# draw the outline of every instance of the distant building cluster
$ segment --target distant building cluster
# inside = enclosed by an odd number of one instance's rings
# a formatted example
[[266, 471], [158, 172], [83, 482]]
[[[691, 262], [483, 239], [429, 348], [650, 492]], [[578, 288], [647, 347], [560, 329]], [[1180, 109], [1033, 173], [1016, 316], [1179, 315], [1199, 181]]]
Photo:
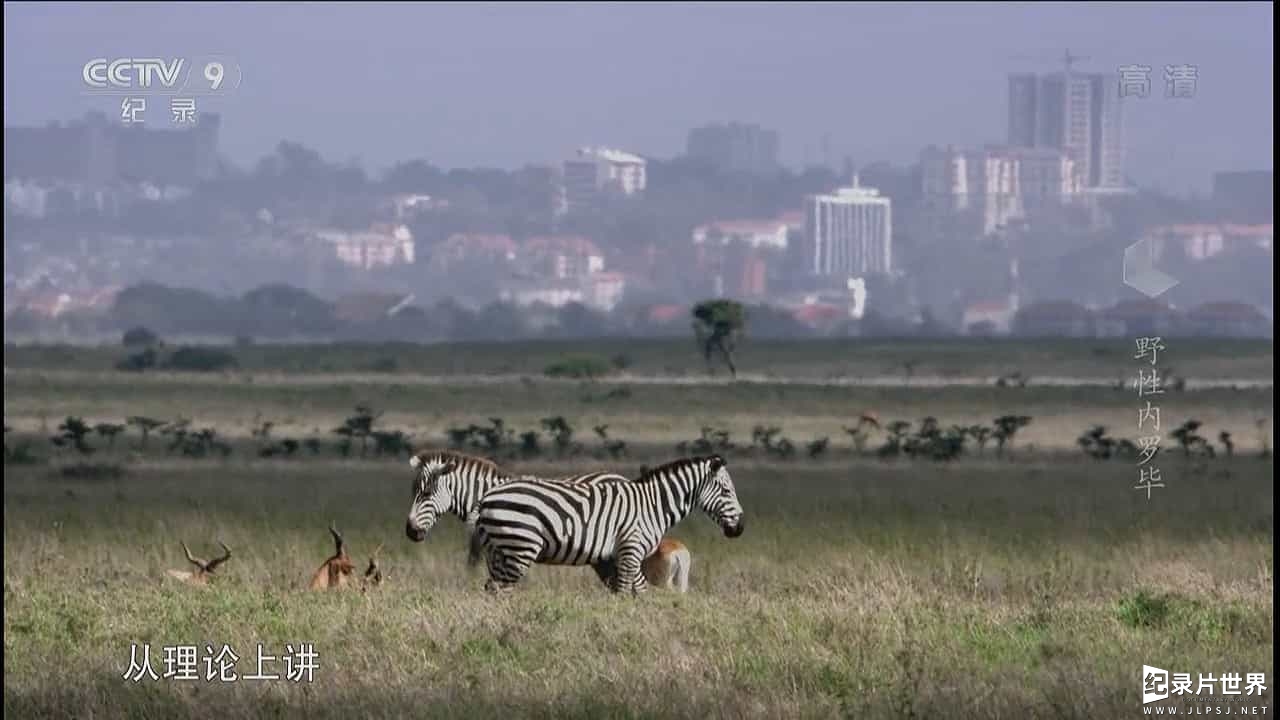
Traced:
[[1082, 188], [1075, 163], [1067, 152], [1055, 149], [1008, 146], [989, 146], [975, 150], [929, 147], [922, 152], [920, 159], [923, 200], [928, 210], [945, 213], [966, 214], [975, 219], [975, 227], [981, 234], [990, 235], [1042, 208], [1068, 205], [1081, 199]]
[[434, 250], [430, 261], [436, 269], [448, 273], [472, 273], [497, 278], [499, 298], [523, 307], [541, 303], [556, 308], [572, 303], [578, 303], [603, 311], [609, 311], [618, 304], [626, 285], [625, 275], [615, 272], [605, 272], [604, 254], [594, 242], [585, 237], [566, 235], [529, 237], [521, 243], [504, 234], [455, 234]]
[[[558, 163], [478, 195], [470, 180], [419, 168], [383, 185], [361, 180], [354, 194], [335, 189], [305, 202], [289, 197], [257, 210], [224, 209], [216, 221], [249, 254], [248, 269], [274, 253], [357, 283], [406, 282], [416, 273], [486, 301], [496, 298], [526, 308], [561, 308], [575, 302], [603, 312], [615, 309], [629, 289], [645, 294], [667, 280], [662, 292], [728, 297], [781, 308], [806, 327], [828, 330], [886, 309], [917, 319], [930, 304], [915, 295], [926, 284], [905, 277], [911, 258], [894, 246], [905, 237], [973, 241], [964, 247], [983, 248], [987, 283], [978, 291], [958, 285], [949, 289], [948, 322], [972, 334], [1041, 333], [1106, 335], [1148, 323], [1157, 328], [1197, 328], [1219, 321], [1219, 332], [1244, 332], [1261, 322], [1240, 307], [1222, 303], [1176, 313], [1091, 298], [1092, 306], [1040, 301], [1018, 275], [1019, 240], [1042, 219], [1097, 230], [1104, 225], [1103, 200], [1135, 192], [1126, 180], [1123, 106], [1111, 75], [1073, 72], [1069, 66], [1062, 72], [1009, 74], [1005, 141], [968, 147], [929, 145], [909, 172], [855, 167], [847, 157], [843, 174], [780, 176], [779, 133], [754, 123], [708, 123], [687, 132], [686, 159], [669, 172], [724, 179], [748, 191], [705, 196], [734, 211], [690, 205], [686, 223], [636, 241], [609, 241], [608, 212], [645, 198], [650, 164], [640, 155], [614, 147], [582, 146]], [[41, 220], [95, 214], [118, 220], [132, 207], [181, 201], [202, 181], [218, 176], [218, 116], [205, 114], [192, 129], [162, 130], [109, 123], [100, 113], [69, 124], [5, 129], [5, 205], [9, 216]], [[1231, 261], [1244, 252], [1273, 253], [1273, 174], [1270, 170], [1219, 173], [1213, 177], [1213, 216], [1187, 223], [1149, 224], [1132, 232], [1152, 242], [1158, 260]], [[5, 257], [35, 258], [26, 274], [6, 275], [6, 314], [15, 304], [49, 317], [106, 302], [127, 258], [169, 255], [173, 237], [146, 233], [79, 248], [78, 260], [46, 261], [37, 242], [12, 242], [6, 233]], [[792, 182], [786, 213], [732, 205], [776, 182]], [[656, 305], [647, 314], [654, 323], [684, 315], [679, 305]], [[382, 294], [374, 305], [401, 302], [406, 293]], [[519, 195], [519, 203], [486, 200], [489, 195]]]
[[950, 231], [985, 236], [1001, 236], [1012, 227], [1023, 227], [1044, 212], [1069, 207], [1084, 210], [1094, 226], [1104, 223], [1100, 200], [1134, 192], [1124, 175], [1125, 148], [1123, 106], [1113, 75], [1074, 72], [1068, 64], [1064, 71], [1042, 74], [1017, 72], [1008, 76], [1007, 130], [1005, 144], [968, 148], [928, 146], [919, 158], [922, 210], [935, 227], [943, 223]]

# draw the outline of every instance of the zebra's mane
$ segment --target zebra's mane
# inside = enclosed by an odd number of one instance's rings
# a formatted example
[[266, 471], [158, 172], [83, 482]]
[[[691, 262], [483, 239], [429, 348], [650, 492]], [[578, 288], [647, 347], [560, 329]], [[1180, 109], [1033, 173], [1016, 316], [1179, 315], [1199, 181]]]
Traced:
[[652, 481], [660, 475], [672, 470], [705, 463], [715, 460], [720, 460], [723, 464], [723, 459], [716, 455], [708, 455], [706, 456], [696, 456], [677, 459], [649, 469], [633, 481], [638, 483]]
[[451, 450], [443, 450], [439, 451], [422, 451], [416, 455], [423, 464], [428, 459], [437, 458], [443, 461], [451, 460], [461, 464], [475, 465], [501, 475], [510, 475], [495, 462], [487, 458]]

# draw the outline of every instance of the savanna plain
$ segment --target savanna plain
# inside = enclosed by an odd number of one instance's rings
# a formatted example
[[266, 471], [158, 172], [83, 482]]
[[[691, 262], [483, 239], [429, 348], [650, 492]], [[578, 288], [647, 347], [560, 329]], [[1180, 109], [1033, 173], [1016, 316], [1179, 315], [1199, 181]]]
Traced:
[[[1134, 358], [1133, 339], [1037, 342], [765, 343], [744, 345], [739, 382], [707, 374], [690, 341], [442, 346], [227, 347], [237, 366], [217, 372], [121, 371], [126, 348], [5, 347], [4, 588], [4, 711], [18, 718], [399, 717], [606, 718], [1116, 718], [1141, 716], [1142, 665], [1193, 673], [1267, 673], [1267, 690], [1233, 704], [1271, 708], [1274, 636], [1271, 342], [1167, 340], [1165, 393], [1141, 399], [1128, 384], [1148, 364]], [[462, 522], [445, 516], [421, 545], [404, 537], [413, 477], [408, 451], [452, 446], [524, 472], [551, 475], [601, 468], [628, 473], [695, 452], [724, 453], [746, 512], [746, 533], [730, 540], [696, 510], [668, 534], [687, 543], [693, 559], [689, 593], [658, 589], [635, 598], [608, 594], [589, 569], [537, 566], [513, 594], [489, 597], [481, 570], [467, 568]], [[304, 642], [319, 656], [311, 680], [205, 681], [204, 648], [232, 647], [239, 677], [254, 672], [257, 645], [275, 657]], [[306, 582], [334, 549], [329, 524], [340, 528], [358, 571], [378, 546], [383, 583], [360, 590], [309, 592]], [[163, 646], [199, 647], [199, 680], [126, 679], [132, 646], [147, 645], [157, 675], [164, 673]], [[1165, 487], [1138, 490], [1137, 420], [1148, 399], [1161, 410], [1161, 450], [1152, 461]], [[203, 588], [176, 581], [166, 570], [189, 568], [180, 543], [203, 558], [233, 551]], [[578, 378], [547, 367], [595, 352], [608, 370]]]

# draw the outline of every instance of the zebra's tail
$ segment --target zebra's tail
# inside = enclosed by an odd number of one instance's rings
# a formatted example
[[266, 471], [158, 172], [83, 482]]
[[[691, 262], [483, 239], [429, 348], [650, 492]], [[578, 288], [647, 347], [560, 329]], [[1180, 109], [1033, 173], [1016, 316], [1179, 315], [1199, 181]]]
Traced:
[[468, 562], [468, 566], [474, 566], [480, 563], [483, 553], [485, 542], [484, 532], [478, 523], [471, 527], [471, 531], [469, 543]]

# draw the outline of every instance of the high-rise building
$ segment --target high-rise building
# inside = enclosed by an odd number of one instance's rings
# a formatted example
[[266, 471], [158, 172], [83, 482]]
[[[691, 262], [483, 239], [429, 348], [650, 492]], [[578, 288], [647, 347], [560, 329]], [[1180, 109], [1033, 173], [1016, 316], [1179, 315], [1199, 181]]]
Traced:
[[1009, 75], [1008, 114], [1008, 141], [1011, 146], [1032, 147], [1037, 145], [1037, 126], [1039, 87], [1038, 77], [1033, 74], [1018, 73]]
[[962, 150], [951, 147], [931, 147], [920, 153], [920, 176], [925, 210], [946, 214], [967, 214], [982, 225], [982, 234], [990, 234], [1023, 214], [1023, 197], [1021, 193], [1021, 165], [1018, 152], [992, 147], [980, 150]]
[[839, 189], [833, 194], [807, 196], [805, 203], [806, 268], [809, 274], [819, 276], [855, 276], [890, 273], [892, 269], [891, 224], [891, 203], [889, 198], [879, 194], [878, 190], [860, 186], [855, 175], [852, 187]]
[[642, 192], [646, 186], [646, 162], [643, 158], [617, 150], [602, 148], [580, 148], [574, 157], [563, 163], [564, 204], [568, 210], [577, 210], [592, 206], [599, 198], [602, 191], [611, 190], [627, 195]]
[[1119, 187], [1124, 185], [1123, 164], [1124, 145], [1122, 107], [1117, 87], [1106, 74], [1059, 72], [1042, 75], [1019, 73], [1009, 75], [1008, 114], [1008, 143], [1017, 147], [1053, 148], [1065, 152], [1071, 159], [1081, 185], [1088, 187]]
[[707, 162], [717, 168], [723, 170], [761, 174], [769, 173], [778, 169], [778, 133], [753, 124], [730, 123], [695, 128], [689, 132], [686, 153], [689, 157]]

